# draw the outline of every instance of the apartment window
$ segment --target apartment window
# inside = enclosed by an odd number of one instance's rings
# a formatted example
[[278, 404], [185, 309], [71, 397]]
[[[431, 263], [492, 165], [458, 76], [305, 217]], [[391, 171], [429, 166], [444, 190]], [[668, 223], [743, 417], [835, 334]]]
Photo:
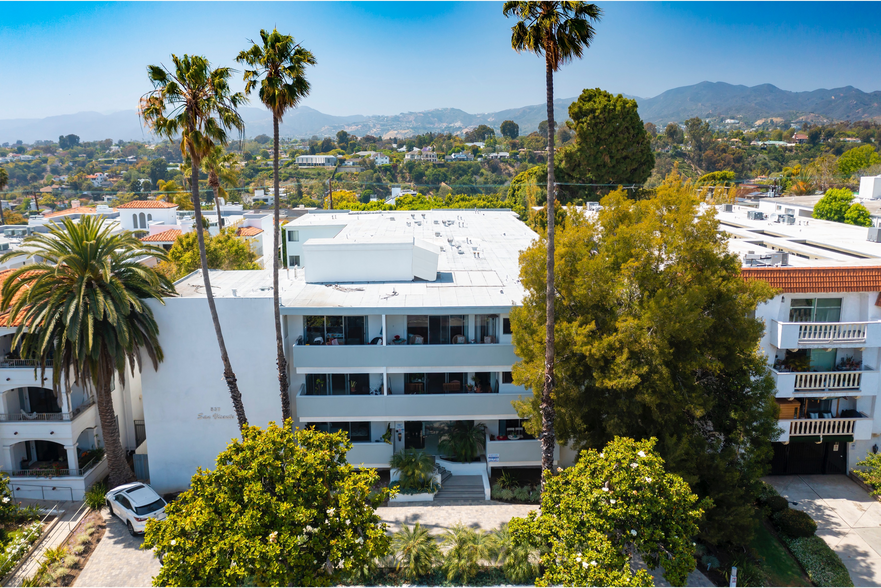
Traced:
[[299, 231], [295, 230], [290, 230], [292, 231], [288, 231], [288, 241], [291, 242], [298, 242], [299, 240]]
[[430, 315], [412, 315], [407, 317], [407, 338], [408, 344], [441, 344], [466, 343], [467, 319], [466, 315], [444, 315], [440, 316]]
[[300, 256], [290, 256], [289, 261], [289, 265], [293, 267], [299, 267], [300, 265]]
[[511, 335], [512, 333], [511, 327], [510, 318], [506, 317], [502, 319], [502, 333], [505, 335]]
[[348, 438], [353, 442], [370, 442], [370, 422], [323, 422], [321, 423], [313, 423], [314, 428], [319, 431], [333, 433], [341, 431], [345, 432]]
[[307, 374], [306, 379], [306, 395], [315, 395], [319, 396], [332, 395], [366, 395], [370, 394], [370, 378], [369, 374]]
[[366, 343], [367, 329], [366, 317], [362, 316], [305, 316], [305, 340], [307, 344], [332, 345], [360, 345]]
[[476, 339], [478, 343], [497, 343], [498, 323], [499, 316], [495, 314], [491, 315], [476, 315], [475, 319], [476, 325]]
[[790, 306], [790, 322], [840, 322], [841, 298], [822, 298], [820, 299], [793, 299]]
[[502, 383], [505, 384], [513, 384], [513, 377], [512, 372], [502, 372]]
[[534, 439], [534, 437], [527, 432], [525, 426], [525, 420], [521, 419], [504, 419], [499, 421], [499, 437], [504, 436], [510, 439]]

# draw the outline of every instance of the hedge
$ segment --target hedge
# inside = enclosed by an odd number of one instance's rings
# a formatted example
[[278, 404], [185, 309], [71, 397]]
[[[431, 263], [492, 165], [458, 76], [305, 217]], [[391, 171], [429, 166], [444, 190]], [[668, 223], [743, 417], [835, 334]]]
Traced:
[[807, 573], [809, 577], [818, 587], [833, 587], [837, 586], [852, 587], [853, 584], [848, 571], [837, 554], [829, 547], [823, 539], [815, 535], [810, 537], [793, 539], [781, 534], [781, 539], [787, 546]]
[[788, 509], [777, 513], [773, 518], [779, 530], [784, 534], [793, 538], [800, 538], [809, 537], [815, 534], [817, 527], [816, 522], [806, 513], [802, 511]]

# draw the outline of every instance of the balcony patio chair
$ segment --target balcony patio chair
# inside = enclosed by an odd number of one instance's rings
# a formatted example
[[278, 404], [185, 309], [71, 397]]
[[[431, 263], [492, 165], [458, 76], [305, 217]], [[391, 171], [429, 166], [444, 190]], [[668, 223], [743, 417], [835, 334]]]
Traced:
[[833, 414], [830, 412], [822, 412], [821, 414], [820, 412], [821, 418], [827, 419], [831, 419], [833, 418]]
[[23, 409], [21, 409], [21, 413], [24, 419], [27, 420], [36, 420], [37, 416], [37, 413], [29, 413], [27, 412]]
[[324, 339], [321, 337], [315, 337], [312, 344], [315, 345], [323, 345], [324, 343]]
[[494, 337], [490, 336], [485, 336], [483, 342], [485, 344], [490, 344], [494, 343]]
[[453, 344], [465, 344], [466, 340], [465, 336], [460, 334], [461, 335], [455, 335], [452, 340]]
[[381, 336], [377, 336], [379, 337], [375, 337], [371, 340], [370, 345], [382, 345], [383, 340]]
[[817, 412], [808, 412], [810, 413], [806, 413], [806, 418], [811, 419], [819, 419], [820, 417], [819, 413]]

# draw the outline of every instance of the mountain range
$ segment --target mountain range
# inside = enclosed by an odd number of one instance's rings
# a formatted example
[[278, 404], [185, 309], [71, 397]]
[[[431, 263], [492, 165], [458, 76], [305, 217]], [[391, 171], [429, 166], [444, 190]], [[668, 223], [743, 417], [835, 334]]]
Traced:
[[[671, 89], [653, 98], [635, 98], [642, 120], [663, 126], [670, 122], [681, 122], [691, 117], [710, 118], [736, 118], [748, 125], [761, 118], [778, 117], [793, 120], [803, 117], [812, 120], [860, 120], [881, 118], [881, 92], [864, 92], [851, 86], [802, 92], [786, 91], [769, 84], [750, 87], [719, 82], [702, 82], [698, 84]], [[303, 137], [333, 135], [342, 128], [358, 136], [369, 135], [395, 137], [428, 132], [461, 133], [482, 123], [498, 129], [503, 120], [512, 120], [519, 125], [521, 134], [535, 131], [541, 121], [546, 120], [546, 105], [540, 104], [489, 113], [471, 114], [459, 109], [447, 108], [393, 115], [363, 115], [335, 116], [304, 106], [287, 113], [280, 128], [282, 137]], [[154, 138], [141, 125], [135, 110], [105, 114], [87, 112], [36, 119], [0, 119], [0, 142], [52, 140], [63, 134], [75, 134], [85, 141], [108, 139], [147, 140]], [[272, 133], [272, 117], [264, 108], [245, 107], [241, 111], [248, 137]], [[564, 120], [568, 107], [576, 98], [556, 99], [554, 106], [557, 121]]]

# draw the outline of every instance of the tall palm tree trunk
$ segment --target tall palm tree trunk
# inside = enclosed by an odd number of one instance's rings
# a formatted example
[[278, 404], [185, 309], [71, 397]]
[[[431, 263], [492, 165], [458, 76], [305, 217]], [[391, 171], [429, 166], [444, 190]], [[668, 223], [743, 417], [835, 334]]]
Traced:
[[[113, 377], [112, 368], [100, 368], [103, 372], [96, 387], [96, 401], [102, 432], [105, 452], [109, 470], [109, 487], [112, 488], [135, 481], [136, 477], [128, 464], [125, 451], [122, 446], [119, 428], [112, 400], [111, 383]], [[108, 366], [112, 366], [109, 359], [104, 363]], [[80, 463], [79, 468], [87, 464]], [[72, 463], [67, 467], [73, 467]]]
[[544, 489], [546, 473], [552, 471], [555, 446], [555, 432], [554, 428], [555, 414], [554, 405], [552, 397], [555, 383], [555, 339], [554, 335], [555, 319], [554, 231], [555, 211], [554, 203], [555, 199], [554, 150], [555, 132], [553, 102], [553, 66], [547, 50], [546, 55], [546, 71], [548, 135], [547, 220], [547, 264], [546, 305], [546, 332], [545, 375], [540, 407], [542, 419], [541, 445], [542, 449], [542, 490]]
[[248, 424], [243, 405], [241, 394], [238, 388], [235, 374], [232, 369], [221, 328], [211, 287], [205, 245], [201, 206], [198, 187], [199, 168], [200, 162], [193, 156], [191, 176], [191, 192], [195, 215], [195, 222], [199, 247], [200, 259], [207, 300], [219, 347], [224, 368], [224, 378], [227, 383], [240, 430]]
[[274, 143], [273, 165], [274, 171], [274, 214], [272, 259], [273, 257], [273, 304], [277, 351], [277, 363], [283, 421], [292, 418], [290, 402], [286, 360], [280, 318], [279, 269], [279, 240], [280, 230], [279, 221], [280, 217], [279, 154], [279, 125], [278, 116], [273, 114]]

